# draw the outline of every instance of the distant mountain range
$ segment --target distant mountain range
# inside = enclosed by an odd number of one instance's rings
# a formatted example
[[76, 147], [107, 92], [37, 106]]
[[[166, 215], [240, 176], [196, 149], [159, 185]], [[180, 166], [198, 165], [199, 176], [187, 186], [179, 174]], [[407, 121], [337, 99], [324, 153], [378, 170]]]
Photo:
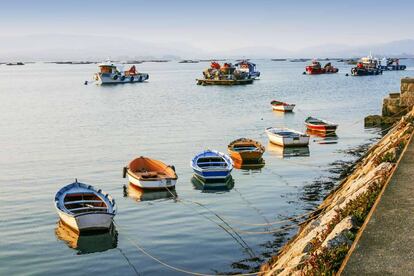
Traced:
[[310, 58], [317, 57], [358, 57], [367, 55], [370, 51], [376, 56], [414, 57], [414, 39], [408, 39], [379, 44], [355, 45], [329, 44], [314, 46], [295, 51], [288, 50], [276, 47], [266, 47], [262, 46], [248, 47], [225, 51], [208, 52], [183, 43], [171, 43], [165, 44], [144, 42], [129, 38], [109, 36], [79, 35], [70, 35], [55, 34], [51, 35], [37, 35], [0, 37], [1, 41], [0, 48], [0, 61], [39, 61], [93, 60], [97, 61], [109, 58], [118, 60], [139, 59], [152, 59], [156, 58], [169, 59], [195, 59], [218, 58], [290, 58], [306, 57]]

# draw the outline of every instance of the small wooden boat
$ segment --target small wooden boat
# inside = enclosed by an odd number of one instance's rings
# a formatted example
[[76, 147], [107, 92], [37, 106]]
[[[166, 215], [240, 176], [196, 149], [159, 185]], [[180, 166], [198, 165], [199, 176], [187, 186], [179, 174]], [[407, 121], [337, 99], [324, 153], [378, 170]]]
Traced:
[[258, 163], [261, 161], [263, 153], [265, 152], [265, 147], [257, 141], [250, 139], [245, 138], [241, 138], [231, 142], [228, 146], [228, 151], [231, 157], [234, 161], [238, 161], [244, 163]]
[[55, 196], [55, 206], [59, 216], [63, 223], [64, 223], [73, 229], [80, 232], [84, 231], [103, 230], [107, 230], [111, 227], [113, 219], [116, 213], [116, 209], [115, 200], [108, 194], [89, 185], [77, 182], [77, 179], [75, 182], [64, 187], [57, 192]]
[[308, 117], [305, 121], [305, 123], [307, 127], [308, 130], [327, 133], [333, 134], [336, 130], [337, 128], [337, 124], [321, 119], [319, 119], [312, 117]]
[[221, 181], [225, 180], [231, 176], [231, 172], [233, 168], [233, 162], [231, 158], [227, 155], [223, 153], [217, 151], [211, 150], [207, 150], [198, 154], [193, 158], [191, 162], [191, 166], [195, 174], [195, 176], [199, 178], [204, 181]]
[[123, 176], [125, 178], [127, 174], [130, 183], [144, 189], [160, 189], [171, 188], [175, 187], [178, 178], [175, 170], [174, 166], [169, 166], [160, 161], [141, 156], [141, 157], [135, 159], [130, 162], [127, 167], [124, 167], [124, 171]]
[[275, 100], [274, 99], [271, 103], [273, 110], [285, 112], [292, 112], [295, 106], [295, 104], [290, 104], [283, 102]]
[[302, 133], [298, 131], [286, 128], [278, 128], [270, 127], [265, 130], [270, 142], [274, 144], [279, 145], [283, 147], [288, 147], [307, 146], [309, 143], [309, 135]]

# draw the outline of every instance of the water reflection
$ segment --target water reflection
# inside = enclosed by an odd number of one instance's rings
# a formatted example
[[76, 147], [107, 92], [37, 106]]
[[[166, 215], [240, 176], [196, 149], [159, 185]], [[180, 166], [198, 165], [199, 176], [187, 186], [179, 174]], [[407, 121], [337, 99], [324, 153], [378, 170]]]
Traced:
[[64, 224], [60, 219], [55, 230], [55, 234], [58, 239], [65, 242], [67, 246], [77, 251], [77, 255], [106, 251], [117, 247], [118, 238], [118, 234], [114, 225], [108, 230], [110, 231], [95, 233], [85, 233], [80, 234]]
[[177, 197], [177, 194], [175, 188], [170, 189], [172, 188], [161, 190], [146, 190], [135, 186], [130, 184], [128, 184], [128, 188], [124, 186], [124, 194], [125, 198], [127, 196], [131, 198], [136, 201], [147, 201], [163, 199], [168, 199]]
[[303, 147], [283, 147], [273, 144], [269, 142], [267, 146], [268, 152], [273, 155], [275, 155], [281, 158], [298, 157], [306, 157], [310, 156], [309, 146]]
[[320, 132], [311, 130], [307, 130], [306, 133], [315, 139], [313, 141], [318, 143], [321, 144], [336, 144], [338, 139], [338, 137], [336, 133], [334, 132]]
[[265, 163], [263, 159], [260, 162], [256, 163], [245, 163], [235, 160], [234, 163], [234, 168], [247, 171], [256, 171], [260, 172], [261, 170], [265, 165]]
[[218, 182], [206, 182], [200, 179], [195, 176], [194, 175], [191, 179], [194, 189], [199, 190], [203, 192], [210, 193], [227, 192], [234, 188], [234, 181], [232, 177], [230, 176], [226, 181]]

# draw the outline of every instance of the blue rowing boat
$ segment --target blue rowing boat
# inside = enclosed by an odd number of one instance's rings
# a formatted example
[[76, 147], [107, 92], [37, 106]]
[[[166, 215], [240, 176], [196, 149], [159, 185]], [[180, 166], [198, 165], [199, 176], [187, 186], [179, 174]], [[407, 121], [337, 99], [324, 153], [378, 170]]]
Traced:
[[220, 181], [225, 180], [231, 176], [231, 172], [233, 168], [233, 162], [231, 158], [227, 155], [223, 153], [217, 151], [211, 150], [207, 150], [198, 154], [193, 158], [191, 162], [191, 166], [195, 174], [195, 176], [199, 178], [204, 181]]

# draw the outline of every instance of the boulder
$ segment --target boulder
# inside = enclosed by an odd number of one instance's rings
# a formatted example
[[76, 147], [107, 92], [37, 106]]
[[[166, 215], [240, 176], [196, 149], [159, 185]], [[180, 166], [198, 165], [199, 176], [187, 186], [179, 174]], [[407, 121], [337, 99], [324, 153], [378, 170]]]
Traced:
[[352, 244], [352, 240], [350, 240], [347, 236], [347, 235], [351, 230], [356, 229], [356, 224], [354, 220], [351, 216], [348, 216], [338, 223], [324, 241], [321, 246], [323, 248], [331, 249], [342, 245], [350, 245]]

